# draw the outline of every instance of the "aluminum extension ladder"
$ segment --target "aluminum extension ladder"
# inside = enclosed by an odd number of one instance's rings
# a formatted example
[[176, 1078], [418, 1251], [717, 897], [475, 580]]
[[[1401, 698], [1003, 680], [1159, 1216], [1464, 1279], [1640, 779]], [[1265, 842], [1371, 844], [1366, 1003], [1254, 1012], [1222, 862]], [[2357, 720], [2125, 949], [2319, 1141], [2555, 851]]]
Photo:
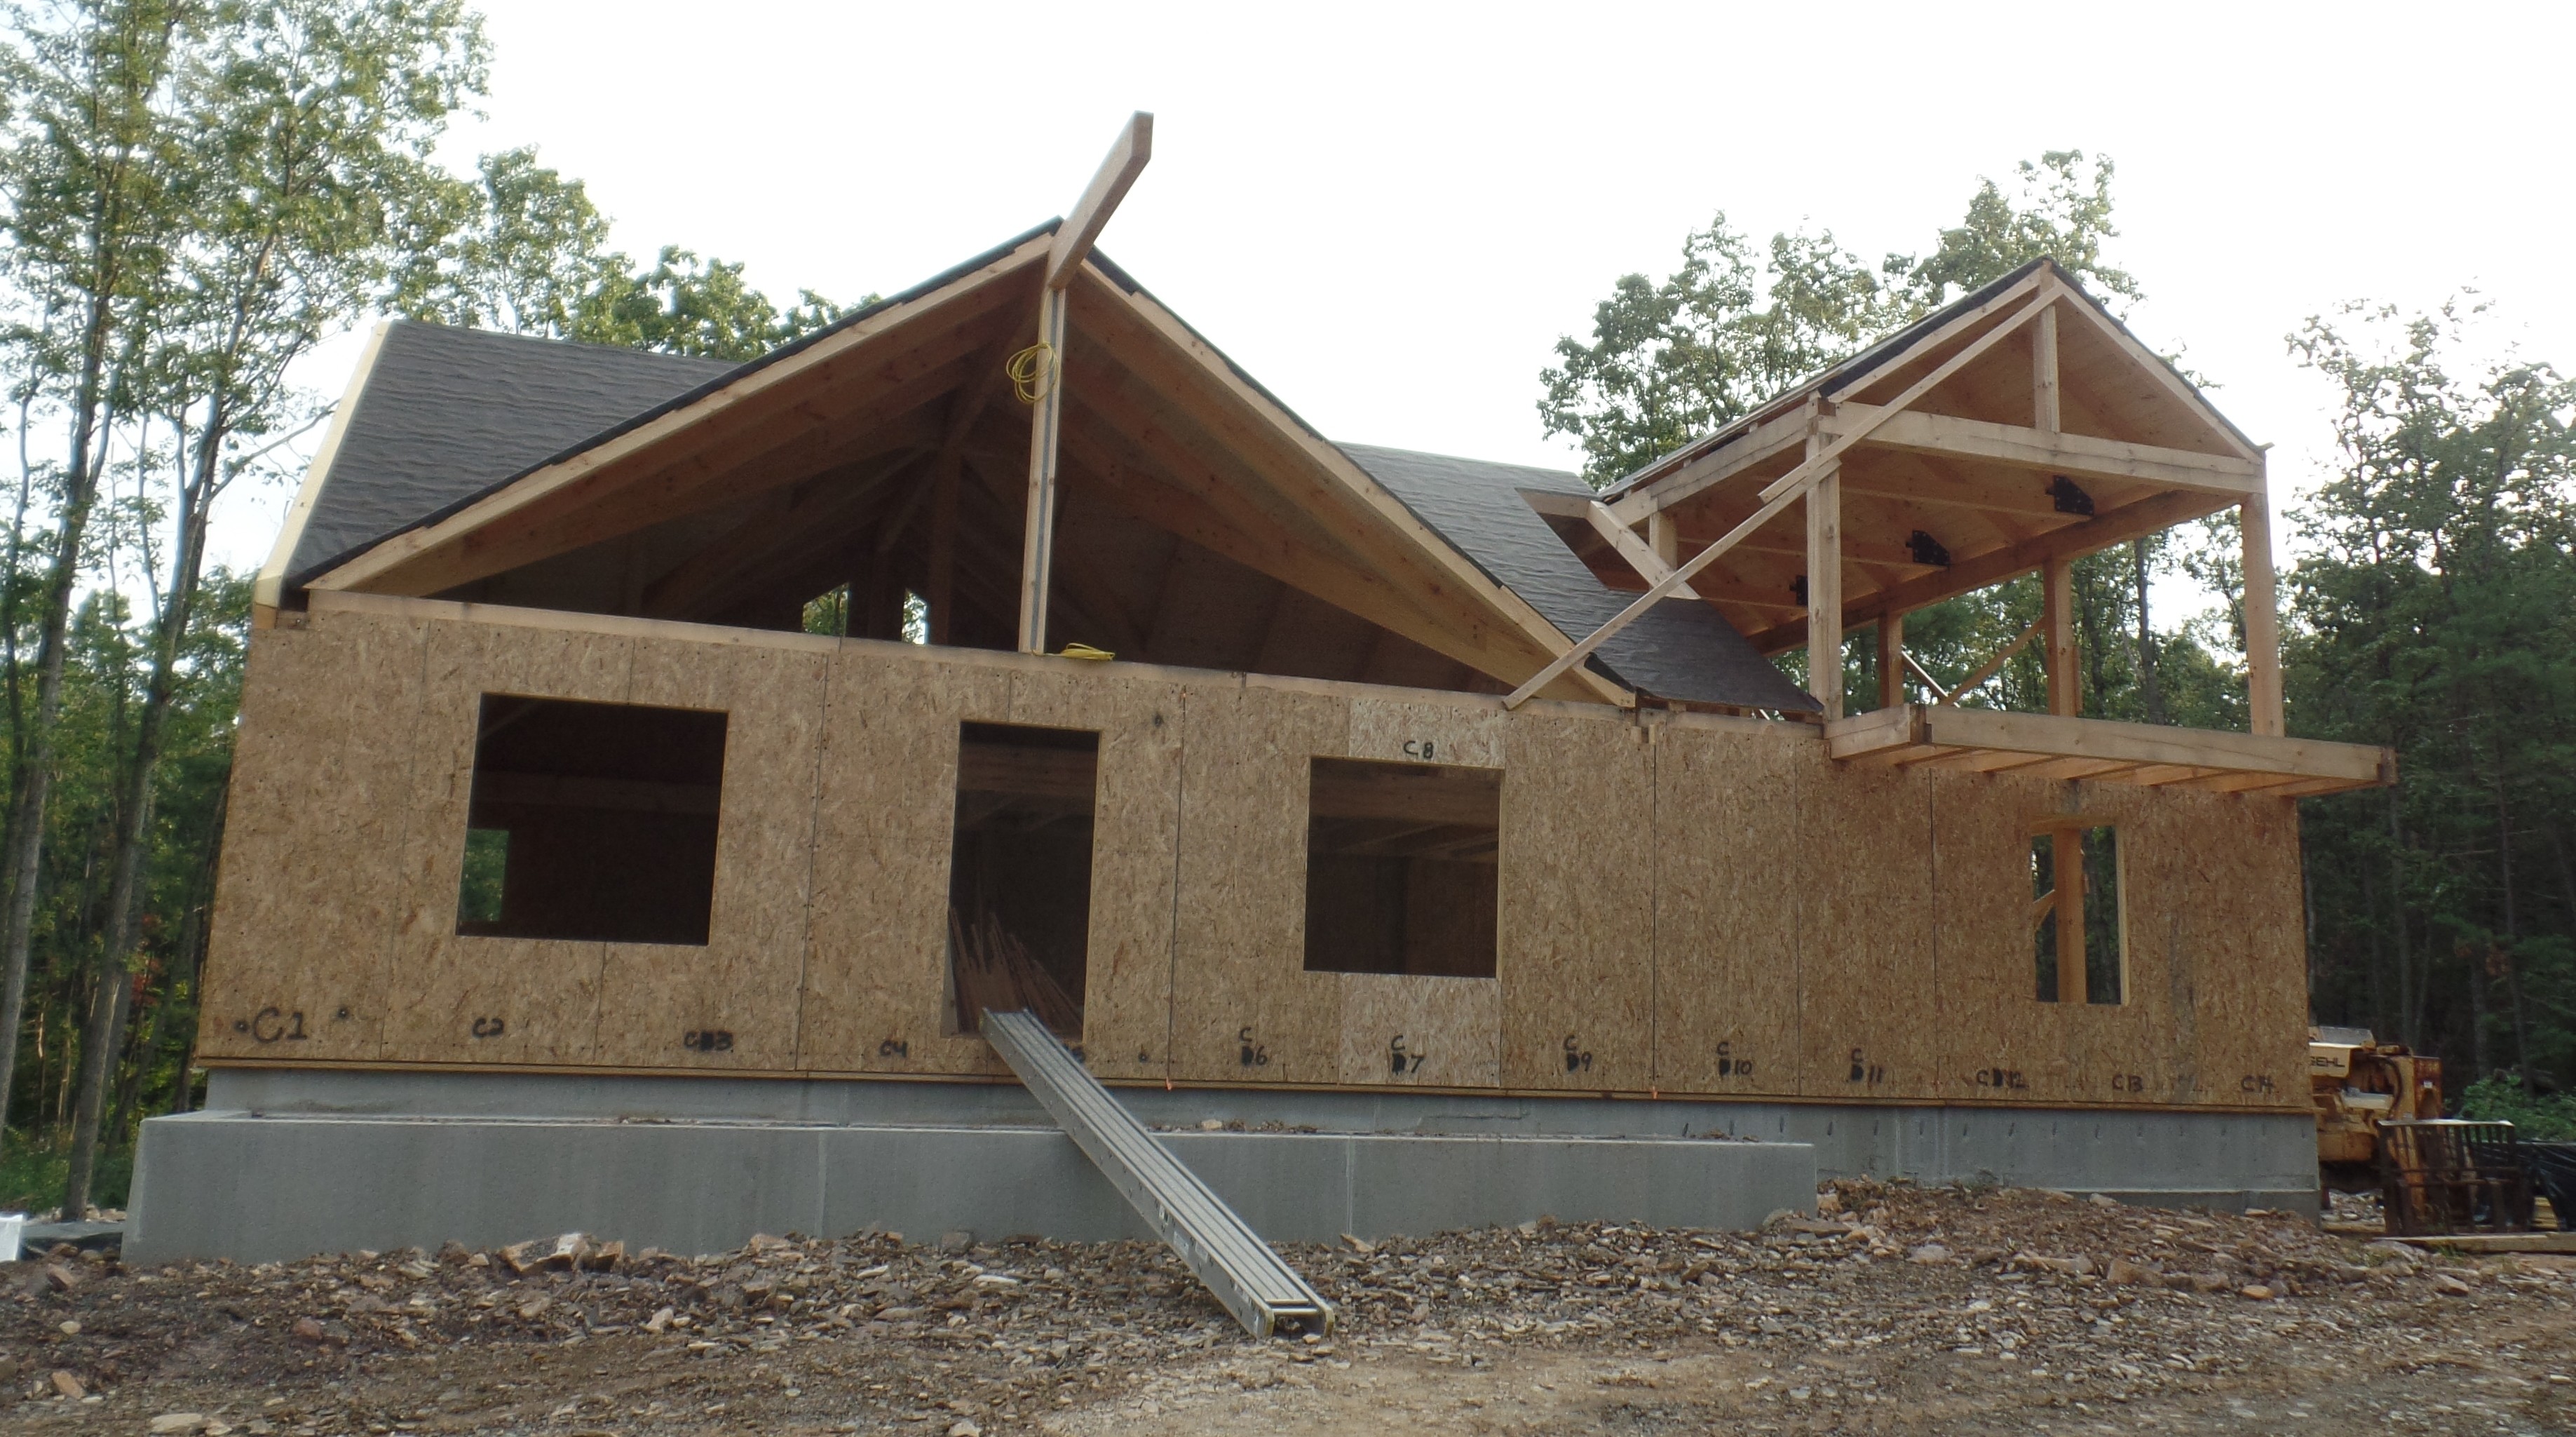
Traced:
[[1334, 1316], [1330, 1306], [1186, 1166], [1170, 1155], [1033, 1013], [984, 1011], [981, 1032], [1081, 1150], [1170, 1245], [1225, 1308], [1254, 1336], [1330, 1332]]

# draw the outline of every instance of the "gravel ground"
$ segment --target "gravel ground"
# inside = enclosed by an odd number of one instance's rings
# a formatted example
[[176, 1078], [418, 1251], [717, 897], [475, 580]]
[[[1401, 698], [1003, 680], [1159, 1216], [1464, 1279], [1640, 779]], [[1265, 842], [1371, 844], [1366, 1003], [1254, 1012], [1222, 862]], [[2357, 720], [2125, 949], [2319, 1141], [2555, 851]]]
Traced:
[[1388, 1429], [1467, 1433], [1574, 1432], [2576, 1432], [2576, 1259], [2436, 1257], [2283, 1216], [2176, 1213], [2036, 1192], [1835, 1183], [1816, 1218], [1780, 1218], [1759, 1235], [1556, 1224], [1284, 1251], [1339, 1308], [1340, 1328], [1326, 1340], [1249, 1342], [1166, 1251], [1146, 1244], [925, 1243], [886, 1233], [823, 1241], [764, 1237], [739, 1252], [691, 1258], [548, 1240], [493, 1252], [355, 1254], [282, 1265], [187, 1264], [143, 1272], [68, 1255], [0, 1268], [0, 1411], [20, 1430], [282, 1434], [822, 1432], [1156, 1434]]

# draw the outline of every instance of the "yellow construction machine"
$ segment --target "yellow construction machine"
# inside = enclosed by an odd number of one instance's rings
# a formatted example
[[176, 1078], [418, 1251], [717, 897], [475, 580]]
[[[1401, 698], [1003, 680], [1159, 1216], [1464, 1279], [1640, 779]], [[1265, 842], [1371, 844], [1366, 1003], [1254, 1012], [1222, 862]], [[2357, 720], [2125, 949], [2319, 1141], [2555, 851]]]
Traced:
[[2391, 1120], [2436, 1119], [2442, 1116], [2441, 1060], [2416, 1055], [2400, 1044], [2378, 1042], [2368, 1029], [2312, 1026], [2309, 1046], [2312, 1095], [2316, 1111], [2320, 1165], [2332, 1176], [2344, 1176], [2361, 1184], [2377, 1184], [2381, 1124]]

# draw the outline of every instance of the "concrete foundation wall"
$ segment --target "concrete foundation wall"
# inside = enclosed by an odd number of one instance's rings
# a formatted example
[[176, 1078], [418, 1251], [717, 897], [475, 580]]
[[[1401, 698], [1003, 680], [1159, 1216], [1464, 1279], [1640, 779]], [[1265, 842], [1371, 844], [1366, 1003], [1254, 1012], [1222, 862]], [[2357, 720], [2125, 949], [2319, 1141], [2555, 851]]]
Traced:
[[[1005, 1084], [255, 1070], [217, 1072], [207, 1112], [147, 1122], [136, 1174], [126, 1255], [136, 1263], [219, 1256], [258, 1261], [342, 1249], [501, 1243], [573, 1228], [691, 1253], [732, 1247], [757, 1231], [838, 1234], [871, 1225], [925, 1238], [950, 1230], [1088, 1240], [1149, 1235], [1022, 1087]], [[2314, 1209], [2314, 1135], [2309, 1118], [2160, 1112], [2122, 1113], [1133, 1087], [1118, 1095], [1144, 1122], [1175, 1128], [1164, 1141], [1268, 1238], [1291, 1241], [1427, 1232], [1552, 1216], [1695, 1227], [1750, 1227], [1775, 1209], [1809, 1207], [1819, 1177], [1870, 1175], [2052, 1187], [2155, 1204]], [[1205, 1118], [1319, 1132], [1200, 1132]]]

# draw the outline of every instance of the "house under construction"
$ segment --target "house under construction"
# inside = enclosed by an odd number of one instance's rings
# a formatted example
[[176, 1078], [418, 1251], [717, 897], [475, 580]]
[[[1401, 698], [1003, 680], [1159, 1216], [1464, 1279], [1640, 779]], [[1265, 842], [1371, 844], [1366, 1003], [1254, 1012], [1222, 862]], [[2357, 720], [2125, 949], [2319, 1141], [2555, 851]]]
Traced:
[[[1753, 1195], [1753, 1221], [1820, 1171], [1992, 1178], [2197, 1203], [2313, 1202], [2297, 797], [2391, 781], [2388, 752], [2283, 736], [2263, 452], [2051, 263], [2029, 265], [1598, 494], [1569, 474], [1328, 441], [1091, 245], [1123, 182], [1107, 173], [1076, 212], [741, 366], [399, 322], [376, 331], [261, 579], [202, 1007], [209, 1111], [147, 1124], [132, 1255], [250, 1255], [583, 1227], [711, 1247], [756, 1230], [907, 1222], [1072, 1235], [1118, 1227], [977, 1029], [983, 1009], [1031, 1008], [1220, 1188], [1321, 1182], [1309, 1143], [1337, 1143], [1329, 1183], [1369, 1189], [1379, 1167], [1576, 1216], [1590, 1170], [1639, 1216], [1739, 1213], [1724, 1189], [1778, 1146], [1695, 1144], [1718, 1168], [1618, 1168], [1609, 1142], [1728, 1135], [1810, 1146]], [[2081, 556], [2230, 508], [2243, 517], [2250, 734], [2078, 718], [2069, 565]], [[1904, 654], [1908, 612], [2030, 573], [2044, 578], [2049, 713], [1967, 707]], [[1877, 706], [1848, 715], [1833, 683], [1803, 693], [1772, 660], [1875, 634]], [[1356, 1215], [1338, 1189], [1323, 1224], [1495, 1219], [1453, 1192]], [[1529, 1137], [1545, 1180], [1506, 1172], [1518, 1148], [1431, 1141]]]

